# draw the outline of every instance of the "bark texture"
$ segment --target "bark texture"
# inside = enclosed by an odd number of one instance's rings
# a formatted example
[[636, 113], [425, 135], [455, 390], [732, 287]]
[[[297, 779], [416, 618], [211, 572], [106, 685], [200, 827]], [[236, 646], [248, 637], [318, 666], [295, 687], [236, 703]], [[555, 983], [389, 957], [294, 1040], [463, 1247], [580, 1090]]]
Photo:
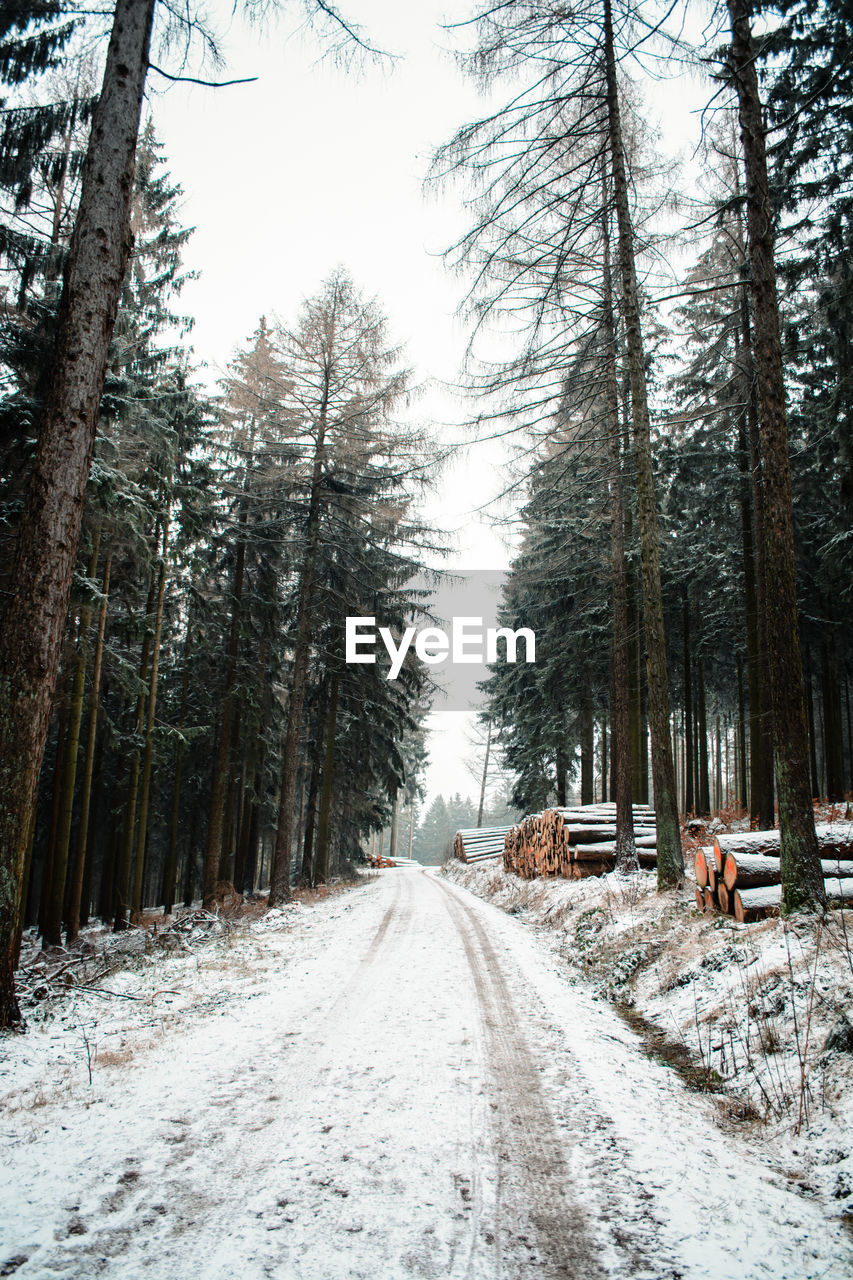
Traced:
[[738, 99], [740, 128], [745, 168], [750, 280], [753, 311], [753, 352], [759, 400], [759, 433], [764, 491], [764, 550], [768, 589], [766, 606], [779, 819], [783, 910], [787, 913], [821, 908], [825, 902], [810, 792], [808, 748], [802, 666], [799, 639], [787, 418], [775, 272], [772, 212], [767, 172], [765, 134], [747, 0], [727, 0], [732, 32], [731, 70]]
[[684, 871], [670, 735], [670, 714], [665, 635], [660, 574], [659, 541], [655, 491], [651, 457], [650, 427], [633, 237], [622, 132], [610, 0], [605, 0], [605, 51], [609, 128], [609, 142], [618, 233], [618, 252], [630, 386], [634, 451], [637, 482], [643, 588], [644, 625], [646, 634], [649, 720], [652, 743], [652, 768], [658, 843], [658, 886], [663, 889], [682, 883]]
[[21, 1019], [14, 992], [12, 962], [30, 813], [38, 782], [80, 534], [84, 496], [94, 448], [96, 424], [109, 349], [131, 245], [129, 221], [136, 146], [155, 0], [117, 0], [100, 97], [94, 114], [82, 179], [80, 201], [66, 267], [50, 376], [27, 503], [23, 517], [13, 573], [18, 590], [5, 613], [0, 634], [0, 1027], [18, 1024]]

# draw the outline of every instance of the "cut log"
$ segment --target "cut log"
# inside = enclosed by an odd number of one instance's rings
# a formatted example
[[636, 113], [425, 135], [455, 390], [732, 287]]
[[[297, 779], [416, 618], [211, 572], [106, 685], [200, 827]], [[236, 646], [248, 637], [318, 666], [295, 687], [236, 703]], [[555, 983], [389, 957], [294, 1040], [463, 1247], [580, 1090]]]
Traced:
[[463, 829], [456, 832], [453, 844], [453, 853], [460, 861], [467, 862], [479, 861], [489, 857], [496, 858], [504, 856], [506, 835], [514, 829], [508, 826], [503, 827]]
[[698, 888], [697, 892], [703, 890], [708, 882], [708, 869], [707, 858], [710, 851], [704, 848], [699, 848], [694, 857], [694, 872], [696, 881]]
[[707, 909], [706, 908], [704, 892], [702, 888], [697, 887], [695, 891], [695, 900], [697, 909], [703, 912]]
[[[772, 830], [724, 834], [714, 837], [714, 847], [723, 861], [728, 854], [766, 854], [778, 857], [780, 833], [777, 828]], [[822, 857], [853, 858], [853, 827], [847, 823], [819, 824], [816, 828], [818, 846]]]
[[[601, 858], [616, 857], [616, 845], [615, 840], [585, 844], [579, 844], [572, 849], [573, 859], [581, 861]], [[656, 836], [644, 836], [635, 839], [635, 847], [639, 850], [647, 851], [656, 849]]]
[[746, 923], [778, 913], [781, 901], [781, 886], [776, 885], [749, 889], [735, 888], [733, 892], [734, 910], [735, 919], [742, 923]]
[[[736, 887], [734, 891], [735, 915], [740, 922], [745, 923], [777, 912], [781, 902], [781, 885], [775, 885], [742, 890]], [[837, 877], [824, 878], [824, 889], [829, 903], [853, 903], [853, 877], [837, 878]]]
[[827, 899], [830, 903], [838, 902], [845, 904], [853, 902], [853, 877], [841, 878], [833, 877], [824, 879], [824, 888]]
[[[739, 854], [727, 853], [725, 861], [724, 878], [727, 889], [760, 887], [781, 883], [780, 862], [778, 858], [760, 854]], [[824, 878], [845, 878], [853, 876], [853, 861], [834, 858], [825, 858], [820, 861]]]
[[[562, 832], [570, 847], [581, 844], [586, 844], [615, 841], [616, 835], [616, 824], [589, 825], [563, 824]], [[656, 836], [655, 830], [647, 826], [634, 826], [635, 841], [650, 837], [654, 840]]]
[[708, 911], [714, 911], [717, 906], [716, 897], [710, 888], [706, 887], [703, 892], [707, 912]]
[[720, 909], [724, 914], [732, 914], [733, 908], [733, 904], [732, 897], [722, 879], [717, 885], [717, 899], [719, 903]]

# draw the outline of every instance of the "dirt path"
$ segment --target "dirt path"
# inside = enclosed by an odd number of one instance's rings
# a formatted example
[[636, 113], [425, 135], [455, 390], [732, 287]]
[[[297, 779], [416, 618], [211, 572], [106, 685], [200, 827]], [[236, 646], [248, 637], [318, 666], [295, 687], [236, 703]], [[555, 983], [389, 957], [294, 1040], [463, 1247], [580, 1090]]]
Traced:
[[[281, 942], [237, 958], [210, 983], [245, 980], [218, 1015], [206, 1012], [133, 1054], [123, 1067], [96, 1069], [93, 1084], [12, 1113], [2, 1127], [8, 1160], [0, 1185], [0, 1273], [28, 1277], [238, 1277], [492, 1280], [710, 1277], [830, 1277], [846, 1275], [845, 1242], [826, 1227], [810, 1205], [762, 1175], [708, 1123], [703, 1107], [664, 1069], [648, 1062], [613, 1014], [563, 982], [546, 950], [517, 922], [430, 874], [390, 871], [329, 907], [315, 908]], [[713, 1186], [717, 1212], [705, 1212]]]

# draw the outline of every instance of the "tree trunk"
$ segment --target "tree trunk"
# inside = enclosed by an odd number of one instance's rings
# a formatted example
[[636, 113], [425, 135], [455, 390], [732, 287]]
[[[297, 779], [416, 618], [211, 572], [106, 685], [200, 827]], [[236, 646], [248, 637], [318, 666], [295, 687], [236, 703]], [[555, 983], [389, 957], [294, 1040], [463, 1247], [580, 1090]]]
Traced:
[[398, 841], [399, 825], [399, 792], [395, 791], [392, 809], [392, 815], [389, 842], [389, 858], [396, 858]]
[[742, 807], [748, 807], [747, 773], [746, 754], [746, 724], [744, 690], [743, 673], [743, 659], [738, 654], [737, 662], [738, 698], [737, 776], [740, 794], [738, 798]]
[[816, 732], [814, 712], [813, 683], [810, 651], [807, 647], [805, 657], [805, 671], [804, 675], [807, 718], [807, 730], [809, 745], [810, 777], [812, 797], [817, 798], [820, 794], [819, 776], [817, 762]]
[[[63, 764], [61, 800], [49, 899], [44, 921], [44, 945], [60, 946], [70, 847], [80, 733], [83, 715], [88, 647], [88, 636], [92, 613], [91, 604], [87, 602], [80, 610], [78, 629], [77, 651], [69, 710], [69, 722]], [[99, 554], [100, 534], [99, 529], [94, 536], [87, 577], [92, 580], [96, 574]]]
[[290, 900], [290, 872], [298, 765], [298, 751], [302, 728], [304, 700], [307, 681], [313, 613], [314, 578], [320, 531], [320, 491], [325, 450], [325, 441], [331, 370], [327, 366], [318, 422], [318, 430], [313, 462], [308, 520], [306, 532], [306, 548], [301, 571], [291, 684], [284, 749], [277, 832], [270, 878], [269, 906], [273, 907]]
[[[336, 732], [339, 689], [339, 673], [332, 675], [325, 727], [325, 745], [322, 786], [317, 829], [317, 843], [314, 878], [314, 884], [328, 882], [330, 866], [329, 825], [331, 803], [333, 792], [333, 777], [336, 743]], [[394, 858], [396, 851], [398, 808], [398, 797], [395, 793], [392, 819], [390, 856]]]
[[849, 755], [848, 761], [850, 772], [849, 771], [850, 792], [853, 796], [853, 720], [850, 716], [850, 687], [847, 675], [844, 678], [844, 706], [847, 711], [847, 748]]
[[581, 692], [581, 804], [592, 804], [594, 800], [593, 784], [594, 772], [594, 723], [591, 691], [589, 682], [588, 673], [584, 670], [583, 685]]
[[650, 428], [641, 325], [622, 131], [610, 0], [604, 0], [605, 61], [610, 152], [618, 233], [618, 251], [625, 324], [626, 353], [630, 377], [632, 421], [640, 529], [644, 624], [646, 640], [649, 719], [652, 743], [652, 766], [655, 808], [657, 819], [658, 885], [660, 889], [682, 884], [684, 869], [669, 730], [670, 716], [665, 634], [660, 573], [658, 523], [651, 455]]
[[[114, 930], [119, 931], [126, 927], [131, 897], [131, 879], [141, 756], [139, 744], [143, 731], [146, 701], [145, 692], [151, 648], [152, 633], [148, 625], [155, 602], [155, 582], [153, 573], [145, 608], [145, 629], [141, 649], [139, 675], [140, 691], [137, 697], [134, 721], [134, 733], [135, 745], [130, 760], [126, 798], [125, 824], [120, 855], [115, 874]], [[159, 525], [155, 533], [155, 544], [159, 537]]]
[[38, 918], [38, 930], [40, 935], [44, 934], [51, 893], [54, 861], [60, 818], [62, 790], [69, 710], [68, 671], [63, 669], [60, 688], [57, 721], [57, 734], [48, 829], [42, 871]]
[[689, 608], [687, 594], [685, 589], [683, 603], [683, 623], [684, 643], [683, 647], [684, 677], [684, 701], [686, 753], [687, 765], [685, 772], [685, 815], [695, 812], [695, 802], [693, 767], [694, 751], [692, 693], [692, 681], [689, 620]]
[[233, 696], [239, 652], [242, 595], [245, 565], [245, 537], [238, 540], [234, 571], [231, 619], [226, 664], [225, 681], [217, 747], [212, 776], [210, 810], [204, 866], [203, 901], [207, 907], [212, 901], [216, 883], [220, 876], [223, 842], [223, 822], [227, 790], [231, 777], [231, 746], [233, 715]]
[[487, 729], [487, 739], [484, 763], [482, 775], [478, 810], [477, 823], [478, 828], [482, 826], [484, 806], [489, 764], [492, 732], [492, 722], [489, 718]]
[[750, 455], [748, 439], [748, 417], [753, 394], [752, 387], [751, 364], [748, 349], [744, 357], [740, 357], [741, 343], [736, 342], [736, 358], [743, 363], [742, 376], [745, 406], [738, 423], [738, 464], [740, 476], [740, 506], [747, 658], [747, 679], [749, 702], [750, 781], [749, 790], [744, 786], [741, 803], [749, 808], [752, 817], [758, 821], [760, 814], [759, 801], [762, 785], [762, 762], [763, 733], [761, 714], [761, 687], [762, 665], [759, 646], [759, 632], [756, 590], [756, 573], [754, 539], [754, 517], [750, 476]]
[[753, 353], [760, 401], [759, 430], [765, 503], [764, 545], [767, 580], [767, 632], [770, 663], [776, 772], [781, 840], [782, 902], [785, 913], [822, 908], [825, 902], [809, 785], [809, 765], [802, 667], [799, 642], [792, 503], [786, 405], [775, 274], [772, 210], [767, 172], [764, 124], [749, 17], [750, 0], [727, 0], [732, 29], [731, 68], [738, 99], [741, 136], [747, 184], [746, 202], [754, 328]]
[[[94, 761], [97, 738], [98, 707], [112, 559], [112, 551], [109, 547], [106, 555], [103, 578], [103, 590], [93, 664], [89, 719], [81, 792], [81, 809], [78, 827], [75, 859], [72, 871], [67, 918], [66, 943], [72, 943], [79, 933], [81, 899], [85, 870]], [[96, 550], [93, 554], [93, 576], [97, 558]]]
[[700, 656], [698, 663], [698, 722], [697, 727], [699, 770], [699, 791], [698, 804], [699, 812], [704, 815], [709, 814], [711, 809], [709, 769], [706, 697], [703, 662]]
[[[625, 551], [621, 453], [620, 448], [616, 331], [613, 299], [608, 202], [605, 198], [602, 211], [603, 267], [602, 316], [605, 366], [606, 430], [609, 455], [608, 482], [608, 510], [610, 531], [613, 646], [610, 719], [611, 725], [611, 750], [614, 769], [613, 795], [616, 802], [616, 863], [618, 871], [627, 872], [639, 869], [633, 829], [631, 750], [629, 701], [631, 693], [629, 674], [630, 650], [628, 611], [628, 578]], [[602, 767], [602, 790], [605, 785], [605, 758], [603, 754]]]
[[[836, 802], [844, 800], [844, 774], [840, 687], [838, 676], [834, 634], [824, 631], [821, 647], [821, 682], [824, 713], [825, 736], [824, 747], [826, 766], [826, 798]], [[832, 626], [831, 611], [827, 628]]]
[[163, 622], [166, 576], [166, 562], [169, 534], [169, 516], [166, 512], [158, 582], [154, 632], [152, 642], [151, 672], [149, 682], [140, 792], [137, 843], [132, 900], [132, 913], [139, 913], [143, 906], [142, 890], [148, 832], [148, 820], [153, 752], [153, 734], [158, 688], [159, 663]]
[[87, 814], [87, 835], [85, 848], [80, 847], [83, 858], [83, 876], [79, 904], [79, 927], [89, 924], [92, 901], [92, 885], [99, 815], [102, 809], [102, 798], [104, 786], [104, 774], [103, 763], [106, 735], [102, 726], [98, 732], [92, 768], [92, 779], [88, 797], [89, 803]]
[[566, 782], [567, 768], [561, 727], [560, 735], [555, 748], [555, 776], [557, 804], [560, 808], [565, 806], [567, 801]]
[[303, 843], [302, 862], [300, 880], [303, 885], [310, 886], [314, 884], [314, 833], [317, 810], [317, 798], [320, 780], [320, 767], [319, 760], [315, 758], [311, 769], [306, 806], [305, 834]]
[[183, 665], [180, 709], [177, 730], [177, 742], [173, 783], [169, 843], [163, 872], [163, 898], [165, 915], [171, 914], [174, 905], [177, 887], [178, 840], [180, 825], [180, 807], [184, 750], [183, 732], [185, 724], [188, 698], [189, 678], [189, 661], [192, 639], [192, 620], [188, 617], [183, 650]]
[[236, 763], [240, 753], [242, 710], [238, 707], [234, 716], [230, 747], [222, 824], [222, 837], [217, 878], [221, 881], [233, 883], [233, 875], [235, 835], [235, 799], [239, 804], [238, 781], [236, 777]]
[[608, 797], [608, 786], [607, 782], [609, 765], [608, 760], [609, 751], [608, 746], [608, 722], [607, 713], [602, 716], [600, 731], [601, 733], [601, 802], [606, 804]]
[[81, 527], [84, 497], [94, 446], [98, 410], [119, 298], [131, 248], [129, 222], [136, 144], [155, 0], [117, 0], [101, 91], [94, 113], [82, 180], [80, 200], [66, 264], [47, 393], [38, 434], [38, 445], [12, 573], [19, 587], [4, 614], [0, 628], [0, 1028], [15, 1025], [22, 1020], [15, 996], [12, 963], [30, 812], [36, 793], [56, 680]]

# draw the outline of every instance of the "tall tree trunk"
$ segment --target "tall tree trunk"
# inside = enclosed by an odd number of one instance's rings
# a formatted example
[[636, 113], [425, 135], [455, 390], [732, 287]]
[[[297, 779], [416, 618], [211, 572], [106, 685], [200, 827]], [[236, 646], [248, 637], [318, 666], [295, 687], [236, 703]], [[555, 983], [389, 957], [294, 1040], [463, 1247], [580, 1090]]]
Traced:
[[148, 821], [153, 755], [153, 733], [157, 699], [159, 666], [164, 610], [167, 558], [169, 534], [169, 515], [167, 511], [164, 521], [163, 538], [158, 579], [154, 632], [152, 640], [151, 672], [149, 682], [140, 790], [138, 828], [132, 900], [132, 913], [139, 913], [143, 906], [142, 889], [148, 833]]
[[389, 841], [389, 857], [393, 859], [396, 855], [397, 850], [399, 827], [399, 792], [395, 791], [392, 809], [392, 814]]
[[[649, 709], [647, 682], [643, 680], [641, 671], [640, 689], [641, 699], [640, 707], [641, 711], [640, 732], [640, 803], [648, 804], [650, 799], [649, 776], [649, 738], [650, 734]], [[674, 765], [672, 772], [673, 786], [673, 794], [675, 798], [677, 811], [677, 794], [674, 783]], [[671, 748], [671, 739], [669, 743], [670, 759], [672, 763]]]
[[186, 718], [189, 683], [189, 662], [192, 640], [192, 620], [190, 616], [187, 621], [183, 652], [183, 664], [180, 708], [177, 729], [177, 743], [174, 770], [169, 841], [163, 873], [163, 889], [164, 915], [170, 915], [173, 909], [177, 886], [178, 840], [180, 825], [180, 808], [184, 752], [185, 746], [183, 734]]
[[737, 663], [738, 693], [738, 709], [737, 768], [740, 805], [744, 808], [748, 807], [748, 796], [746, 746], [746, 723], [743, 674], [743, 659], [738, 654]]
[[581, 805], [594, 803], [593, 785], [594, 769], [594, 722], [591, 691], [589, 683], [588, 673], [584, 671], [583, 687], [581, 691]]
[[[79, 933], [82, 894], [86, 867], [93, 774], [97, 737], [99, 701], [101, 689], [101, 676], [112, 561], [112, 546], [107, 549], [104, 568], [102, 593], [93, 665], [88, 728], [81, 792], [81, 807], [77, 835], [76, 857], [73, 868], [68, 908], [66, 942], [71, 944]], [[88, 902], [85, 910], [88, 917]]]
[[[91, 604], [87, 602], [81, 607], [78, 625], [77, 650], [69, 709], [69, 717], [63, 764], [60, 807], [53, 861], [49, 897], [44, 918], [43, 940], [45, 946], [60, 946], [69, 857], [80, 735], [83, 713], [88, 647], [88, 637], [92, 612]], [[92, 581], [97, 571], [100, 541], [100, 529], [94, 535], [87, 576]]]
[[[139, 671], [140, 691], [137, 696], [134, 720], [134, 746], [129, 765], [126, 798], [125, 824], [120, 854], [115, 873], [115, 895], [114, 928], [118, 932], [127, 927], [127, 916], [131, 903], [131, 879], [141, 756], [139, 744], [145, 723], [146, 687], [153, 634], [148, 624], [155, 604], [155, 580], [153, 572], [145, 608], [145, 626], [141, 650]], [[159, 522], [155, 532], [155, 545], [159, 538]]]
[[241, 621], [241, 607], [245, 565], [246, 540], [242, 536], [238, 542], [235, 561], [232, 597], [232, 607], [226, 663], [225, 681], [217, 747], [212, 776], [210, 810], [204, 866], [203, 901], [207, 907], [212, 903], [216, 883], [219, 878], [223, 846], [223, 823], [227, 791], [231, 777], [231, 749], [234, 691], [239, 653]]
[[710, 814], [711, 809], [709, 768], [708, 739], [706, 703], [706, 696], [703, 661], [700, 656], [698, 660], [698, 682], [699, 716], [697, 730], [699, 749], [699, 811], [704, 815]]
[[618, 253], [625, 324], [626, 353], [630, 377], [632, 420], [640, 531], [644, 625], [646, 641], [649, 720], [652, 744], [652, 767], [657, 833], [657, 871], [660, 890], [682, 884], [684, 870], [669, 728], [670, 714], [664, 621], [660, 574], [658, 522], [651, 454], [650, 427], [636, 271], [614, 49], [611, 0], [604, 0], [605, 42], [609, 144], [618, 235]]
[[560, 734], [555, 749], [555, 774], [557, 807], [565, 807], [567, 802], [566, 778], [567, 774], [566, 760], [561, 726]]
[[56, 752], [54, 763], [48, 830], [42, 869], [38, 919], [38, 930], [40, 935], [44, 934], [51, 895], [54, 862], [60, 818], [64, 761], [67, 743], [67, 733], [69, 712], [68, 671], [66, 667], [62, 673], [58, 704]]
[[847, 675], [844, 678], [844, 706], [847, 711], [847, 747], [849, 755], [848, 763], [849, 767], [850, 794], [853, 794], [853, 720], [850, 716], [850, 687]]
[[809, 745], [810, 776], [812, 797], [817, 798], [820, 794], [820, 788], [817, 761], [816, 734], [814, 711], [813, 683], [810, 651], [807, 647], [805, 657], [805, 671], [804, 675], [807, 719], [807, 729]]
[[184, 861], [182, 897], [184, 906], [190, 908], [194, 900], [194, 891], [196, 880], [196, 846], [198, 833], [200, 806], [197, 804], [192, 807], [192, 813], [189, 837], [187, 843]]
[[765, 498], [764, 542], [766, 574], [771, 588], [767, 593], [767, 631], [770, 662], [776, 777], [779, 808], [782, 903], [785, 913], [822, 908], [825, 900], [809, 785], [809, 768], [803, 678], [798, 632], [798, 608], [795, 571], [793, 517], [785, 391], [775, 273], [772, 210], [767, 172], [765, 132], [751, 31], [749, 0], [727, 0], [732, 30], [731, 68], [738, 99], [741, 138], [745, 168], [750, 275], [754, 322], [753, 353], [760, 401], [759, 430]]
[[319, 416], [312, 472], [305, 552], [301, 570], [290, 694], [283, 757], [278, 822], [270, 879], [269, 906], [276, 906], [290, 899], [290, 872], [298, 765], [298, 750], [302, 730], [304, 699], [307, 682], [313, 612], [314, 578], [319, 544], [321, 507], [320, 503], [331, 370], [327, 365]]
[[310, 886], [315, 883], [314, 872], [314, 835], [317, 811], [317, 800], [320, 782], [320, 764], [319, 759], [315, 757], [311, 768], [306, 807], [305, 832], [303, 843], [301, 873], [300, 880], [303, 885]]
[[5, 611], [0, 628], [0, 1027], [14, 1026], [22, 1020], [15, 995], [12, 965], [30, 812], [36, 794], [58, 668], [82, 520], [83, 502], [94, 446], [98, 410], [122, 283], [131, 249], [129, 222], [136, 144], [155, 0], [117, 0], [101, 90], [93, 116], [76, 220], [66, 264], [50, 374], [26, 508], [21, 525], [12, 577], [20, 585]]
[[[744, 589], [749, 709], [750, 777], [749, 791], [744, 787], [741, 803], [749, 806], [751, 817], [760, 822], [762, 788], [764, 784], [762, 753], [764, 749], [765, 735], [762, 718], [762, 675], [764, 666], [760, 650], [754, 538], [753, 484], [760, 483], [760, 475], [755, 482], [750, 481], [750, 450], [748, 438], [748, 417], [753, 399], [751, 358], [747, 347], [742, 357], [743, 346], [738, 341], [736, 358], [743, 364], [744, 408], [738, 423], [738, 462], [740, 477], [739, 489]], [[748, 313], [744, 319], [748, 327]], [[745, 308], [745, 296], [741, 302]]]
[[490, 755], [492, 732], [492, 722], [490, 718], [487, 727], [487, 739], [484, 763], [482, 774], [477, 820], [477, 828], [482, 827]]
[[[844, 773], [840, 686], [838, 678], [835, 639], [833, 631], [825, 629], [821, 647], [821, 681], [824, 713], [823, 717], [825, 728], [826, 798], [836, 802], [844, 799]], [[827, 629], [832, 627], [832, 610], [828, 609], [829, 619]]]
[[695, 799], [693, 769], [694, 751], [694, 733], [692, 699], [693, 695], [692, 680], [688, 596], [685, 588], [683, 602], [683, 629], [684, 637], [683, 652], [684, 674], [684, 702], [686, 753], [687, 766], [685, 772], [685, 814], [695, 813]]
[[606, 804], [608, 797], [608, 788], [607, 784], [608, 772], [608, 718], [606, 713], [602, 717], [600, 729], [601, 737], [601, 802]]
[[[339, 691], [339, 673], [335, 672], [331, 679], [325, 726], [325, 744], [322, 787], [317, 828], [317, 843], [314, 878], [315, 884], [328, 882], [330, 867], [329, 825], [333, 786], [333, 777], [336, 743], [336, 732]], [[396, 853], [398, 806], [398, 795], [395, 793], [392, 817], [390, 848], [390, 856], [394, 857]]]
[[[641, 713], [640, 706], [640, 674], [641, 658], [639, 642], [639, 616], [635, 578], [633, 573], [628, 570], [626, 584], [628, 616], [628, 685], [629, 705], [630, 755], [632, 786], [632, 801], [640, 803], [640, 769], [641, 765], [640, 736]], [[615, 792], [616, 783], [615, 771], [611, 782]]]
[[[612, 282], [609, 203], [605, 197], [602, 204], [603, 277], [602, 316], [605, 369], [606, 430], [609, 458], [607, 475], [610, 536], [613, 651], [610, 718], [614, 784], [612, 792], [616, 802], [616, 863], [618, 871], [627, 872], [638, 869], [633, 824], [631, 751], [629, 706], [631, 691], [629, 673], [630, 651], [628, 599], [628, 573], [626, 564], [620, 438], [616, 329]], [[602, 758], [602, 788], [604, 792], [606, 760]], [[606, 181], [603, 193], [606, 198]]]
[[235, 801], [239, 799], [237, 792], [238, 784], [235, 776], [236, 762], [239, 757], [242, 720], [241, 708], [238, 707], [233, 719], [225, 796], [222, 824], [222, 836], [218, 872], [219, 880], [228, 883], [233, 883], [233, 860], [235, 837]]
[[89, 806], [87, 826], [87, 837], [84, 853], [84, 867], [79, 909], [79, 927], [89, 924], [93, 898], [92, 887], [97, 840], [98, 822], [102, 809], [102, 800], [104, 788], [104, 769], [103, 765], [106, 735], [102, 725], [98, 733], [92, 770], [92, 780], [89, 792]]

